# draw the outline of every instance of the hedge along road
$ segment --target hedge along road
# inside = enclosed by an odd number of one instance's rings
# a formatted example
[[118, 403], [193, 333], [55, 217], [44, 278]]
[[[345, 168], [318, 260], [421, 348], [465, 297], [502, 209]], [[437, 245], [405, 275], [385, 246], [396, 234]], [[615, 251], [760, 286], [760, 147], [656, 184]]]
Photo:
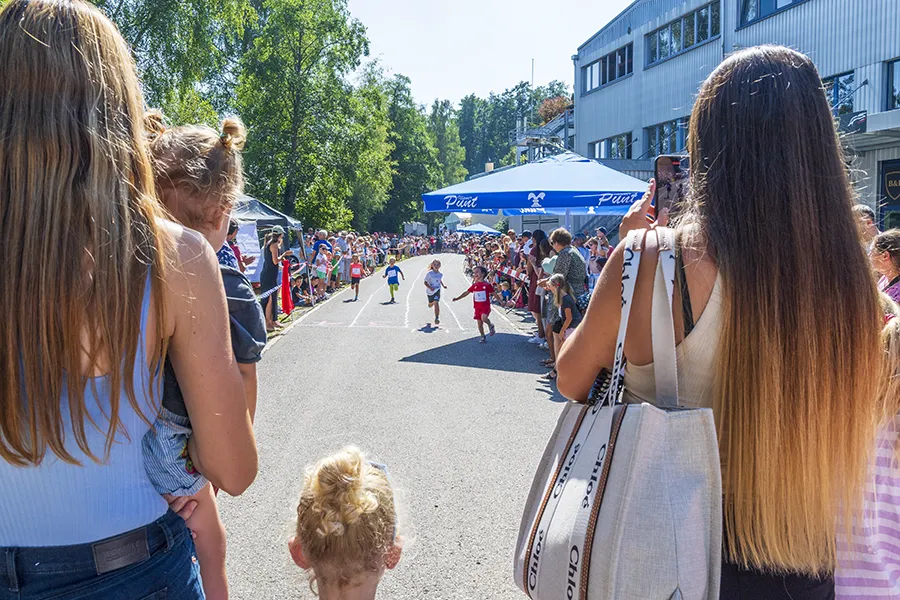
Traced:
[[418, 257], [399, 263], [407, 279], [401, 285], [395, 305], [384, 304], [391, 298], [380, 272], [362, 281], [359, 302], [346, 290], [307, 315], [267, 352], [259, 366], [260, 396], [255, 426], [260, 457], [259, 475], [252, 487], [239, 499], [220, 495], [219, 504], [228, 535], [228, 572], [233, 599], [313, 598], [306, 574], [293, 564], [287, 550], [305, 466], [352, 443], [386, 465], [399, 503], [400, 533], [408, 539], [400, 565], [381, 580], [380, 599], [521, 599], [512, 577], [513, 550], [524, 503], [536, 465], [561, 410], [562, 397], [538, 377], [546, 370], [537, 363], [547, 355], [524, 340], [520, 318], [495, 306], [492, 315], [498, 333], [485, 344], [479, 344], [471, 299], [450, 302], [470, 285], [463, 275], [461, 255], [441, 255], [445, 285], [440, 327], [434, 327], [432, 311], [427, 307], [423, 275], [433, 257]]

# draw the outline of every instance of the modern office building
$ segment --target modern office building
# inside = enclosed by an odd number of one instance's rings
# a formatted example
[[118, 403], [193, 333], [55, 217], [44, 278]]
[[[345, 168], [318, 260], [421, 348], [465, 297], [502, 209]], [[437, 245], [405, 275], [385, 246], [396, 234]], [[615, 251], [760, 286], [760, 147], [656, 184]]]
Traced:
[[900, 227], [900, 0], [669, 0], [637, 0], [577, 49], [575, 57], [575, 151], [609, 164], [622, 160], [632, 170], [645, 169], [655, 155], [684, 151], [687, 121], [699, 86], [726, 55], [741, 48], [768, 43], [782, 44], [806, 53], [814, 60], [824, 81], [853, 160], [854, 175], [862, 202], [877, 208], [886, 226]]

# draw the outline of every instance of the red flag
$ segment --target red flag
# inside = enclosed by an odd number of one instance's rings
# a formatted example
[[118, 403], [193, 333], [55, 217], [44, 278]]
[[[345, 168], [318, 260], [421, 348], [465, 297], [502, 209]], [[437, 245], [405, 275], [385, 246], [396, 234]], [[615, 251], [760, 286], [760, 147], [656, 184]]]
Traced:
[[281, 303], [282, 310], [285, 314], [290, 315], [294, 308], [291, 291], [290, 280], [290, 264], [288, 260], [284, 260], [282, 266]]

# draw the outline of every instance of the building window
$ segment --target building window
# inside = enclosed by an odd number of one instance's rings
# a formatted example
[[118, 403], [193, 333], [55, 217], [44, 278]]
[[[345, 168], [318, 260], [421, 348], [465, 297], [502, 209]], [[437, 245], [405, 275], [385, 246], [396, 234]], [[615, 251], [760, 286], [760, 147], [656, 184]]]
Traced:
[[591, 155], [595, 158], [614, 159], [632, 159], [632, 153], [631, 149], [632, 143], [632, 134], [628, 132], [594, 143], [594, 153]]
[[688, 50], [701, 43], [721, 34], [720, 2], [716, 1], [667, 24], [647, 35], [647, 66], [652, 65], [669, 57]]
[[583, 84], [583, 93], [587, 93], [633, 73], [633, 44], [629, 43], [582, 68]]
[[888, 72], [887, 85], [888, 95], [887, 110], [891, 110], [900, 109], [900, 59], [892, 62], [888, 63]]
[[780, 10], [805, 1], [806, 0], [740, 0], [741, 4], [740, 17], [740, 23], [742, 26], [770, 15]]
[[688, 122], [688, 118], [682, 118], [655, 125], [645, 128], [647, 143], [646, 151], [645, 155], [652, 157], [664, 154], [669, 154], [678, 153], [684, 151], [687, 137], [686, 133]]
[[854, 112], [854, 102], [853, 95], [856, 90], [854, 85], [855, 77], [852, 72], [823, 79], [823, 83], [834, 113], [837, 116]]

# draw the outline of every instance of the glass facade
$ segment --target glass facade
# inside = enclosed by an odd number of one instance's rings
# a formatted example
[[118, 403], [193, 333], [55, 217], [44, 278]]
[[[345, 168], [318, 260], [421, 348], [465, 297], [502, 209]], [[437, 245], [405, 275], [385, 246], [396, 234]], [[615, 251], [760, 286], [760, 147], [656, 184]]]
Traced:
[[645, 132], [647, 141], [645, 155], [651, 158], [663, 154], [670, 154], [683, 152], [686, 146], [688, 118], [682, 118], [655, 125], [645, 128]]
[[646, 35], [647, 53], [647, 66], [652, 65], [669, 57], [690, 49], [698, 44], [721, 34], [721, 11], [720, 2], [716, 1], [697, 10], [689, 13]]
[[887, 110], [891, 110], [900, 109], [900, 60], [896, 60], [888, 63], [887, 84]]
[[582, 68], [583, 84], [583, 93], [589, 92], [633, 73], [633, 44], [630, 43]]
[[628, 132], [602, 140], [588, 144], [588, 155], [590, 158], [603, 159], [632, 159], [632, 133]]
[[823, 79], [823, 83], [834, 113], [837, 116], [854, 112], [855, 75], [852, 72]]
[[807, 0], [740, 0], [740, 24], [745, 25], [759, 19], [763, 18], [780, 10], [800, 3]]

